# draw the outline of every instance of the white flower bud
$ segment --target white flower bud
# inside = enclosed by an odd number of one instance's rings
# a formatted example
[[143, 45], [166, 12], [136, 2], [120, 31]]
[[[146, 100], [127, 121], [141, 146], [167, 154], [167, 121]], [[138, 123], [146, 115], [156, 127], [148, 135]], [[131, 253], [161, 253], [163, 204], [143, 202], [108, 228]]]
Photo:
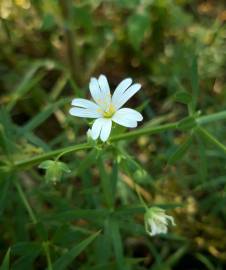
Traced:
[[153, 236], [159, 234], [166, 234], [168, 231], [168, 226], [170, 221], [173, 226], [175, 226], [176, 225], [173, 217], [165, 214], [165, 210], [157, 207], [150, 207], [146, 212], [144, 216], [145, 228], [146, 232], [151, 236]]

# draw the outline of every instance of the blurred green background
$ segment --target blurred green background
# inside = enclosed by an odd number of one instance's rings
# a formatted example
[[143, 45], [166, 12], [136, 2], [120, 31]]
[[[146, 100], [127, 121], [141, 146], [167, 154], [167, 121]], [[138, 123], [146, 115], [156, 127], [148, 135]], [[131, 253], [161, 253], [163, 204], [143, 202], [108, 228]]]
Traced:
[[[123, 79], [129, 77], [142, 84], [142, 89], [130, 103], [132, 107], [140, 107], [144, 116], [144, 126], [173, 122], [187, 115], [187, 107], [175, 101], [175, 93], [181, 90], [192, 92], [192, 79], [196, 58], [198, 63], [199, 85], [198, 108], [203, 115], [225, 110], [226, 98], [226, 4], [224, 0], [82, 0], [0, 0], [0, 142], [0, 166], [7, 160], [20, 161], [53, 149], [79, 143], [86, 139], [87, 121], [69, 116], [68, 111], [72, 97], [89, 97], [88, 84], [90, 77], [106, 74], [112, 89]], [[106, 203], [103, 199], [99, 181], [102, 166], [95, 161], [96, 152], [83, 151], [63, 158], [73, 172], [63, 176], [62, 182], [52, 185], [46, 184], [42, 171], [36, 167], [25, 170], [9, 172], [2, 170], [0, 174], [0, 259], [4, 257], [10, 246], [10, 268], [0, 268], [17, 270], [36, 269], [51, 269], [45, 257], [48, 249], [53, 262], [53, 269], [147, 269], [222, 270], [226, 268], [226, 195], [225, 191], [226, 177], [226, 155], [197, 136], [193, 140], [183, 158], [169, 164], [168, 160], [176, 148], [187, 139], [188, 132], [177, 131], [149, 136], [142, 136], [132, 143], [128, 141], [120, 142], [115, 151], [98, 153], [104, 157], [105, 172], [111, 180], [117, 170], [118, 179], [116, 197], [117, 225], [105, 218]], [[169, 235], [153, 238], [148, 237], [144, 231], [142, 211], [127, 212], [123, 207], [129, 205], [137, 207], [139, 202], [134, 191], [134, 180], [147, 203], [164, 205], [171, 210], [177, 224]], [[100, 230], [100, 235], [76, 257], [70, 254], [65, 257], [71, 262], [64, 266], [54, 263], [58, 258], [72, 251], [73, 247], [92, 234]], [[226, 122], [216, 122], [209, 125], [207, 129], [226, 145]], [[30, 204], [38, 216], [38, 223], [31, 222], [20, 196], [20, 188], [16, 185], [19, 180]], [[92, 209], [87, 212], [74, 212], [75, 209]], [[116, 157], [123, 160], [118, 168]], [[123, 259], [126, 266], [118, 266]], [[7, 267], [7, 255], [3, 267]], [[115, 237], [111, 244], [111, 234]]]

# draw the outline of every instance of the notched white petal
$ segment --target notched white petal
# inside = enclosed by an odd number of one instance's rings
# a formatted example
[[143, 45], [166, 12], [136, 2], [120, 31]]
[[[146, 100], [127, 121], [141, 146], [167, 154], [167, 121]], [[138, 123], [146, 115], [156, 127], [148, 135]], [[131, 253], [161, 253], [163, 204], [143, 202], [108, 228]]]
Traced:
[[105, 75], [101, 74], [98, 79], [99, 85], [102, 92], [106, 94], [110, 94], [110, 89], [107, 78]]
[[101, 115], [98, 111], [89, 109], [79, 108], [74, 107], [69, 110], [69, 114], [73, 115], [74, 116], [80, 117], [93, 118], [99, 118]]
[[118, 102], [117, 101], [128, 88], [132, 83], [132, 79], [131, 78], [127, 78], [125, 79], [121, 82], [119, 84], [116, 88], [114, 92], [112, 97], [112, 101], [114, 104]]
[[124, 116], [119, 115], [118, 116], [117, 111], [114, 116], [112, 118], [113, 121], [118, 124], [122, 126], [124, 126], [129, 128], [133, 128], [137, 127], [137, 121], [135, 121], [131, 119], [127, 118]]
[[141, 86], [140, 84], [134, 84], [128, 88], [124, 93], [123, 91], [123, 94], [119, 96], [113, 101], [112, 101], [114, 105], [116, 108], [117, 109], [121, 108], [128, 100], [140, 90]]
[[104, 142], [106, 142], [110, 135], [112, 125], [112, 121], [109, 119], [103, 119], [105, 120], [102, 126], [100, 137], [100, 139]]
[[95, 120], [91, 129], [91, 135], [94, 140], [95, 140], [99, 137], [104, 143], [109, 138], [111, 130], [112, 124], [112, 123], [111, 119], [97, 118], [99, 119]]
[[89, 85], [90, 92], [92, 97], [97, 104], [99, 104], [99, 103], [101, 99], [101, 93], [98, 82], [96, 78], [91, 78]]
[[74, 100], [73, 98], [71, 105], [74, 106], [75, 106], [83, 108], [98, 109], [98, 105], [91, 101], [86, 99], [79, 98], [75, 98]]
[[133, 128], [137, 127], [137, 122], [142, 120], [143, 119], [142, 115], [138, 112], [132, 109], [126, 108], [124, 108], [119, 110], [113, 115], [112, 119], [114, 122], [118, 124], [126, 127]]
[[105, 75], [100, 75], [98, 79], [99, 86], [101, 90], [101, 105], [104, 110], [108, 109], [109, 105], [110, 107], [111, 100], [111, 96], [110, 89], [107, 79]]
[[100, 119], [95, 120], [92, 126], [91, 133], [92, 138], [95, 140], [99, 137], [102, 127], [103, 123], [103, 119], [102, 118], [98, 118]]
[[117, 114], [121, 116], [121, 117], [125, 117], [132, 120], [137, 121], [141, 121], [143, 120], [143, 116], [137, 111], [133, 109], [129, 108], [121, 108], [123, 109], [119, 109], [117, 112]]

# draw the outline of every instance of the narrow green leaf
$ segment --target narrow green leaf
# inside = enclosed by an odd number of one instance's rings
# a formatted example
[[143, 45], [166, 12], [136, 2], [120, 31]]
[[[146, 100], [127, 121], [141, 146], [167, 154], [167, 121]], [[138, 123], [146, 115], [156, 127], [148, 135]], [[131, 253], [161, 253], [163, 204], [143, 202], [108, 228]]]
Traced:
[[125, 264], [123, 252], [123, 246], [119, 229], [119, 227], [118, 223], [116, 219], [112, 218], [111, 220], [110, 218], [110, 223], [112, 243], [115, 255], [117, 267], [118, 270], [125, 270], [127, 269]]
[[43, 77], [45, 75], [44, 73], [37, 75], [36, 74], [39, 68], [43, 67], [48, 68], [52, 68], [55, 66], [54, 62], [53, 62], [49, 60], [40, 60], [42, 61], [37, 61], [34, 63], [32, 65], [27, 72], [24, 77], [15, 90], [7, 107], [8, 111], [9, 111], [14, 107], [18, 100], [24, 96], [27, 92], [31, 90], [33, 86], [39, 82]]
[[196, 256], [196, 258], [206, 266], [208, 270], [213, 270], [217, 269], [215, 267], [208, 257], [200, 253], [197, 253]]
[[151, 27], [150, 21], [150, 17], [149, 13], [145, 12], [141, 13], [134, 14], [128, 18], [128, 32], [129, 40], [134, 49], [139, 49], [140, 46], [144, 38], [147, 31], [150, 30], [150, 25]]
[[50, 104], [34, 117], [23, 127], [21, 131], [22, 133], [26, 133], [29, 131], [31, 131], [38, 127], [40, 125], [47, 119], [60, 107], [68, 103], [69, 103], [70, 99], [66, 98], [64, 99], [62, 99], [52, 104]]
[[3, 149], [6, 154], [8, 154], [7, 137], [5, 133], [4, 127], [1, 123], [0, 125], [0, 143], [1, 149]]
[[188, 246], [186, 245], [181, 247], [178, 250], [171, 255], [170, 256], [167, 260], [166, 263], [168, 265], [171, 267], [173, 267], [181, 258], [187, 251], [188, 250]]
[[199, 179], [200, 179], [202, 183], [206, 182], [208, 176], [208, 172], [207, 159], [205, 146], [203, 140], [196, 134], [195, 133], [195, 137], [197, 141], [198, 145], [199, 156], [198, 171]]
[[53, 269], [56, 270], [61, 270], [68, 269], [68, 267], [77, 256], [92, 242], [94, 241], [96, 237], [100, 234], [100, 231], [97, 232], [81, 242], [70, 250], [61, 256], [53, 265]]
[[105, 209], [75, 209], [73, 210], [69, 210], [61, 212], [57, 212], [56, 214], [48, 215], [44, 218], [43, 219], [47, 220], [64, 221], [62, 222], [72, 221], [79, 218], [83, 218], [89, 220], [94, 221], [98, 219], [104, 220], [110, 213], [110, 211]]
[[39, 68], [39, 65], [34, 64], [34, 65], [27, 73], [24, 78], [19, 85], [15, 90], [7, 107], [8, 111], [11, 111], [13, 107], [14, 107], [18, 100], [22, 98], [27, 92], [31, 90], [34, 85], [38, 83], [44, 76], [44, 73], [38, 74], [35, 77], [35, 74]]
[[199, 87], [198, 70], [198, 57], [194, 55], [191, 68], [191, 81], [193, 93], [192, 98], [193, 98], [192, 103], [193, 112], [195, 111], [197, 104], [199, 93]]
[[1, 107], [3, 108], [0, 108], [0, 145], [2, 149], [6, 155], [10, 156], [11, 152], [12, 154], [16, 148], [15, 141], [15, 136], [16, 138], [17, 134], [18, 129], [17, 128], [12, 121], [10, 114], [7, 111], [5, 107]]
[[1, 217], [5, 208], [7, 202], [7, 198], [9, 198], [9, 196], [7, 196], [12, 182], [12, 175], [7, 175], [3, 173], [0, 171], [0, 203], [0, 217]]
[[[29, 142], [33, 145], [37, 146], [45, 151], [50, 151], [51, 149], [50, 144], [45, 142], [39, 137], [32, 132], [26, 132], [28, 133], [23, 133], [23, 137]], [[19, 132], [21, 135], [21, 130]]]
[[225, 154], [226, 152], [226, 146], [216, 139], [215, 136], [214, 136], [207, 131], [206, 129], [199, 127], [197, 130], [201, 137], [208, 141], [214, 145], [218, 148], [222, 150]]
[[196, 120], [194, 116], [189, 116], [187, 117], [186, 117], [180, 121], [179, 122], [177, 126], [178, 129], [182, 131], [186, 131], [190, 130], [196, 126], [197, 124]]
[[94, 162], [95, 163], [97, 160], [97, 156], [98, 154], [97, 149], [92, 149], [94, 150], [90, 151], [82, 161], [81, 159], [81, 162], [77, 168], [76, 171], [76, 175], [81, 175], [88, 169], [86, 168], [90, 168]]
[[179, 160], [184, 156], [191, 145], [192, 143], [192, 136], [189, 137], [179, 146], [177, 148], [170, 156], [168, 160], [169, 165], [170, 164], [174, 164], [175, 162]]
[[110, 180], [112, 193], [112, 197], [113, 203], [114, 203], [116, 196], [116, 191], [118, 179], [118, 173], [119, 169], [118, 166], [118, 162], [116, 159], [113, 163], [111, 177], [110, 175]]
[[101, 184], [102, 186], [104, 199], [106, 203], [107, 203], [110, 208], [113, 207], [113, 198], [112, 189], [112, 185], [110, 181], [111, 180], [110, 177], [106, 171], [104, 166], [104, 162], [102, 156], [101, 157], [100, 155], [98, 164], [99, 170], [99, 172], [101, 180]]
[[178, 91], [180, 92], [176, 92], [174, 96], [174, 100], [181, 103], [186, 104], [187, 104], [191, 103], [192, 99], [192, 98], [191, 94], [186, 91]]
[[9, 248], [3, 260], [2, 264], [0, 268], [0, 270], [10, 270], [9, 266], [10, 264], [10, 248]]
[[37, 250], [29, 254], [25, 255], [24, 255], [17, 260], [16, 261], [13, 265], [14, 266], [10, 269], [12, 270], [17, 270], [32, 269], [32, 266], [35, 259], [40, 255], [41, 251], [40, 249], [38, 250]]
[[19, 256], [28, 255], [33, 253], [38, 250], [40, 250], [40, 244], [35, 242], [34, 243], [26, 241], [24, 242], [18, 242], [14, 245], [12, 247], [12, 253]]
[[105, 219], [103, 222], [103, 232], [97, 239], [94, 244], [94, 251], [95, 263], [96, 265], [101, 264], [105, 264], [111, 261], [112, 255], [111, 237], [110, 224], [109, 219]]
[[136, 208], [135, 204], [133, 207], [124, 207], [118, 208], [114, 211], [113, 216], [118, 217], [116, 218], [121, 218], [130, 217], [134, 215], [141, 214], [143, 214], [145, 210], [143, 206], [137, 206]]

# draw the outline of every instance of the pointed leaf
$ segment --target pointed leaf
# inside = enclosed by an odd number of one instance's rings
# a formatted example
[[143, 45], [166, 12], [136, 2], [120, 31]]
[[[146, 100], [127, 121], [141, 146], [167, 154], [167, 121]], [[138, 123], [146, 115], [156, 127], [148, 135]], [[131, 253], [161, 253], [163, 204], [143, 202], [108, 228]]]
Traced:
[[178, 147], [177, 148], [170, 156], [168, 162], [169, 164], [173, 164], [177, 161], [181, 159], [186, 153], [190, 146], [192, 142], [192, 137], [193, 136], [189, 137]]
[[10, 270], [9, 266], [10, 262], [10, 248], [9, 248], [3, 260], [3, 262], [0, 268], [0, 270]]
[[180, 92], [176, 92], [174, 96], [175, 101], [185, 104], [187, 104], [191, 103], [192, 99], [192, 98], [191, 94], [186, 91], [178, 91]]
[[179, 122], [177, 126], [178, 129], [182, 131], [186, 131], [190, 130], [196, 126], [197, 124], [196, 120], [194, 116], [190, 116], [186, 117]]
[[61, 270], [68, 269], [68, 267], [77, 256], [97, 237], [100, 233], [100, 231], [97, 232], [81, 242], [70, 250], [61, 256], [53, 265], [53, 269], [56, 270]]

